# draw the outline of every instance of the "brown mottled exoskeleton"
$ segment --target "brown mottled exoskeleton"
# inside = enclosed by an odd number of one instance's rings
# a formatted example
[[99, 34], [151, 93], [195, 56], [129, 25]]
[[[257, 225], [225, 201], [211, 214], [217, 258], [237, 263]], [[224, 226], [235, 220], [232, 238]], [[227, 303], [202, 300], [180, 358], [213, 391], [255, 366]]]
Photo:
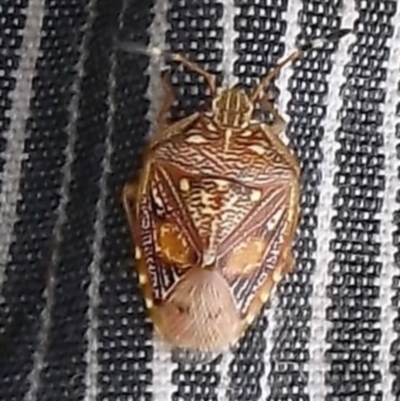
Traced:
[[[174, 100], [170, 86], [164, 83], [165, 99], [157, 123], [158, 127], [145, 153], [143, 169], [138, 182], [126, 184], [123, 193], [123, 201], [136, 247], [136, 261], [140, 283], [151, 318], [158, 332], [173, 346], [181, 349], [214, 353], [233, 345], [255, 319], [279, 280], [293, 268], [292, 244], [299, 219], [299, 165], [294, 155], [280, 139], [279, 135], [285, 128], [284, 120], [264, 93], [283, 66], [299, 58], [305, 49], [295, 50], [270, 70], [250, 93], [236, 86], [217, 91], [215, 77], [181, 55], [172, 55], [173, 60], [202, 75], [205, 79], [213, 99], [211, 111], [203, 113], [195, 113], [174, 123], [168, 123], [168, 112]], [[253, 111], [257, 103], [274, 118], [269, 125], [253, 118]], [[313, 49], [325, 41], [311, 43]], [[346, 33], [343, 29], [336, 38]]]

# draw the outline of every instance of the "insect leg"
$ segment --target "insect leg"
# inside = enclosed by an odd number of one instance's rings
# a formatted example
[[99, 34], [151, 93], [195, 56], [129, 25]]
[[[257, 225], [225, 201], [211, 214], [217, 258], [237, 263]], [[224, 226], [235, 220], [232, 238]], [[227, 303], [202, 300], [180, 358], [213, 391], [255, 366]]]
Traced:
[[295, 61], [301, 57], [305, 51], [313, 49], [317, 49], [322, 47], [326, 43], [334, 40], [338, 40], [351, 33], [351, 29], [342, 29], [332, 33], [329, 35], [312, 40], [296, 49], [295, 49], [285, 57], [273, 67], [262, 77], [250, 96], [251, 101], [256, 102], [265, 87], [269, 86], [272, 80], [277, 77], [281, 69], [287, 65]]
[[124, 185], [122, 192], [122, 200], [126, 215], [127, 215], [130, 227], [133, 231], [134, 222], [134, 218], [136, 213], [136, 204], [139, 198], [145, 194], [148, 188], [148, 185], [152, 164], [147, 162], [144, 166], [142, 173], [142, 179], [140, 185], [137, 181], [130, 182]]
[[296, 49], [290, 53], [277, 64], [273, 67], [262, 77], [250, 96], [251, 101], [256, 102], [259, 98], [265, 87], [268, 87], [272, 81], [274, 79], [278, 76], [282, 68], [298, 59], [302, 55], [302, 51], [300, 49]]
[[161, 77], [161, 82], [163, 97], [162, 95], [161, 107], [158, 114], [157, 119], [157, 131], [160, 132], [164, 131], [168, 126], [168, 122], [170, 115], [170, 110], [175, 101], [175, 97], [174, 92], [169, 80], [169, 74], [165, 74], [165, 75]]
[[216, 79], [214, 75], [209, 73], [203, 68], [197, 64], [191, 61], [182, 55], [180, 54], [174, 54], [176, 53], [172, 54], [172, 60], [182, 64], [189, 69], [195, 72], [204, 77], [207, 83], [211, 93], [211, 97], [216, 95]]
[[[299, 200], [299, 190], [297, 186], [293, 186], [291, 192], [289, 201], [288, 214], [287, 218], [289, 223], [288, 232], [291, 238], [294, 238], [296, 229], [298, 225], [299, 215], [299, 210], [298, 206]], [[292, 272], [295, 266], [295, 262], [292, 251], [292, 248], [290, 247], [286, 255], [285, 260], [285, 265], [283, 269], [284, 274]]]
[[123, 188], [122, 195], [122, 199], [124, 208], [128, 221], [130, 227], [131, 233], [133, 233], [134, 227], [135, 206], [137, 193], [137, 185], [133, 183], [127, 183]]
[[203, 76], [206, 80], [211, 92], [211, 96], [215, 97], [216, 91], [216, 80], [214, 75], [209, 73], [204, 69], [197, 64], [191, 61], [185, 57], [181, 54], [177, 53], [171, 53], [157, 47], [148, 48], [142, 44], [138, 43], [121, 40], [116, 41], [117, 48], [127, 52], [135, 54], [135, 53], [144, 54], [154, 57], [159, 57], [163, 55], [173, 60], [182, 64], [193, 71], [194, 71]]
[[185, 132], [198, 118], [200, 114], [198, 113], [193, 113], [193, 114], [168, 126], [164, 130], [159, 132], [152, 142], [151, 147], [153, 149], [162, 143], [169, 140], [173, 137], [181, 134]]

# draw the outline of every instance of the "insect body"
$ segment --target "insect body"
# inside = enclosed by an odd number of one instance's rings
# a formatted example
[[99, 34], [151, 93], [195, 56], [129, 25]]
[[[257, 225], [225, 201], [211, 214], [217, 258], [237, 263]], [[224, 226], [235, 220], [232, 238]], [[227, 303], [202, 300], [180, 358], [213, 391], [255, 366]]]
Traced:
[[[284, 121], [264, 92], [281, 68], [301, 55], [302, 50], [296, 50], [270, 71], [249, 94], [237, 86], [217, 92], [214, 77], [179, 54], [172, 57], [205, 77], [213, 99], [210, 113], [196, 113], [174, 123], [167, 123], [167, 113], [174, 100], [168, 85], [164, 85], [165, 101], [158, 119], [158, 131], [149, 145], [145, 155], [143, 170], [137, 183], [125, 185], [123, 199], [135, 244], [139, 279], [150, 315], [158, 332], [174, 347], [203, 352], [218, 352], [235, 343], [257, 316], [277, 282], [294, 267], [291, 247], [299, 217], [299, 167], [296, 159], [277, 136], [285, 127]], [[256, 103], [273, 116], [272, 123], [266, 124], [252, 118]]]

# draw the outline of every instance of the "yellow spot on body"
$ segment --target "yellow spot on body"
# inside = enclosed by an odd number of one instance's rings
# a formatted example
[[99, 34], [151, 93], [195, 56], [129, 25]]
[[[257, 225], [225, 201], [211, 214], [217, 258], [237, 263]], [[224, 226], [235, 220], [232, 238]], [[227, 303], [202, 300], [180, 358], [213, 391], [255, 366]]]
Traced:
[[190, 184], [188, 179], [184, 178], [182, 179], [181, 179], [179, 183], [181, 191], [185, 192], [189, 191], [190, 187]]
[[216, 256], [214, 251], [212, 250], [207, 250], [203, 255], [203, 265], [205, 266], [209, 266], [214, 264], [216, 259]]
[[261, 191], [259, 190], [253, 190], [251, 194], [250, 199], [255, 202], [255, 201], [259, 201], [261, 198]]
[[139, 247], [135, 247], [135, 258], [136, 260], [140, 260], [142, 257], [141, 249]]
[[231, 129], [228, 128], [227, 130], [226, 128], [225, 135], [224, 152], [226, 152], [228, 151], [231, 139], [233, 133]]
[[139, 283], [142, 285], [146, 284], [148, 282], [146, 274], [140, 273], [139, 274]]
[[153, 187], [151, 187], [152, 195], [153, 199], [157, 206], [162, 207], [164, 206], [162, 198], [159, 195], [157, 188]]
[[230, 183], [228, 181], [220, 179], [219, 179], [214, 180], [214, 181], [218, 189], [218, 190], [223, 191], [227, 191], [229, 189], [230, 185]]
[[151, 298], [147, 297], [145, 297], [145, 302], [146, 306], [148, 309], [152, 309], [154, 305], [154, 304]]
[[157, 250], [166, 261], [175, 263], [180, 266], [186, 265], [190, 261], [191, 255], [191, 250], [184, 236], [178, 226], [169, 223], [162, 224], [157, 233]]
[[282, 273], [281, 269], [278, 268], [278, 269], [273, 270], [272, 274], [272, 278], [275, 283], [279, 283], [282, 278]]
[[203, 144], [208, 142], [206, 138], [205, 138], [201, 135], [190, 135], [186, 140], [186, 142], [194, 144]]
[[254, 321], [256, 316], [254, 314], [250, 313], [246, 315], [246, 321], [250, 326]]
[[249, 149], [253, 151], [255, 153], [261, 156], [261, 155], [265, 154], [265, 148], [259, 145], [253, 145], [249, 146]]
[[263, 304], [267, 302], [269, 298], [270, 292], [270, 291], [266, 290], [268, 291], [264, 291], [259, 294], [259, 298]]
[[227, 260], [228, 273], [235, 275], [249, 274], [259, 267], [263, 257], [265, 246], [265, 244], [262, 239], [250, 239], [237, 246], [229, 256]]
[[214, 124], [211, 123], [206, 126], [208, 130], [212, 132], [216, 132], [217, 130]]

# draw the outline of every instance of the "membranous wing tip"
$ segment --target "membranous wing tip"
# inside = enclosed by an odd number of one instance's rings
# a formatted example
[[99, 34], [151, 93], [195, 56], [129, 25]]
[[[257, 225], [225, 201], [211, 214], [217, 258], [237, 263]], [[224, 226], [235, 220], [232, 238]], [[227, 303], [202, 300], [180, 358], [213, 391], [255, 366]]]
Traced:
[[223, 352], [217, 352], [219, 351], [211, 352], [189, 349], [174, 347], [171, 351], [172, 360], [179, 363], [184, 364], [190, 365], [210, 363], [215, 361], [223, 356]]

